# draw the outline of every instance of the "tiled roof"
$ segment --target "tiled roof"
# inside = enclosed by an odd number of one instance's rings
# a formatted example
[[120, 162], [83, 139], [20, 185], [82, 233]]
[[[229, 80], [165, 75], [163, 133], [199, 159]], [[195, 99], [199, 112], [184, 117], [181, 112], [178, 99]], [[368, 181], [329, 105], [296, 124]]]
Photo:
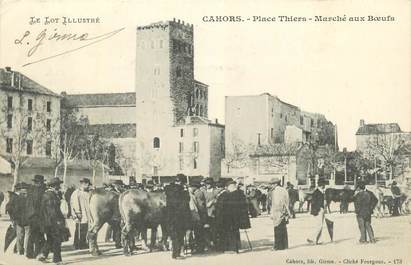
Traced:
[[67, 100], [67, 104], [74, 107], [89, 106], [102, 106], [125, 105], [136, 105], [136, 96], [135, 92], [128, 92], [126, 93], [113, 93], [91, 94], [77, 94], [65, 95], [65, 99]]
[[399, 125], [396, 123], [387, 123], [383, 124], [366, 124], [362, 126], [357, 130], [356, 135], [366, 135], [375, 134], [394, 133], [398, 133], [402, 132]]
[[[11, 91], [19, 91], [21, 88], [24, 92], [31, 93], [40, 94], [58, 97], [60, 97], [59, 95], [50, 90], [34, 81], [23, 74], [19, 72], [15, 71], [7, 71], [6, 69], [0, 68], [0, 89]], [[11, 79], [14, 72], [14, 86], [12, 86]], [[20, 89], [19, 87], [20, 84]]]
[[101, 137], [106, 138], [135, 138], [136, 136], [136, 124], [134, 123], [130, 123], [128, 124], [99, 124], [89, 125], [88, 129], [89, 129], [90, 134], [99, 134]]
[[208, 87], [208, 85], [196, 80], [194, 80], [194, 84], [197, 85], [204, 86]]

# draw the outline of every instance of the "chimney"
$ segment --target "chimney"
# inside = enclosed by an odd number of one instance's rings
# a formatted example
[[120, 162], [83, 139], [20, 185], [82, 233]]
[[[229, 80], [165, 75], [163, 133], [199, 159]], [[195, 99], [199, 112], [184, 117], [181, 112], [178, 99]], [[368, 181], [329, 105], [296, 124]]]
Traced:
[[364, 119], [361, 119], [360, 122], [360, 127], [362, 127], [366, 124], [365, 123]]
[[217, 125], [218, 123], [218, 119], [216, 117], [215, 122]]
[[5, 69], [7, 72], [11, 72], [11, 67], [10, 66], [6, 66]]
[[68, 96], [67, 95], [66, 91], [62, 91], [64, 92], [61, 92], [61, 96], [64, 97]]

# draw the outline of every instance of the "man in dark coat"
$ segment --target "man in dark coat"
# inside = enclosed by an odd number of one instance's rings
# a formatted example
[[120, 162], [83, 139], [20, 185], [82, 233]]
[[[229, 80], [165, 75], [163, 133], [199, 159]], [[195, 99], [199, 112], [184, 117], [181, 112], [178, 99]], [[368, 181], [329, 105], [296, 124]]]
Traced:
[[41, 209], [41, 203], [42, 197], [46, 189], [44, 181], [44, 176], [40, 175], [35, 175], [33, 181], [33, 185], [29, 188], [27, 211], [29, 212], [30, 224], [30, 233], [28, 243], [28, 252], [29, 258], [35, 258], [41, 251], [45, 242], [44, 235], [42, 231], [42, 221], [40, 213]]
[[318, 244], [321, 234], [325, 218], [324, 205], [325, 182], [325, 181], [319, 178], [317, 187], [315, 190], [312, 195], [311, 206], [311, 214], [314, 218], [315, 222], [315, 225], [314, 234], [312, 238], [307, 239], [307, 242], [311, 244]]
[[188, 192], [184, 189], [183, 183], [187, 178], [182, 174], [178, 174], [175, 182], [170, 184], [165, 188], [166, 198], [166, 206], [168, 226], [169, 231], [172, 242], [172, 259], [181, 259], [181, 251], [184, 244], [184, 240], [185, 232], [188, 227], [188, 221], [190, 217], [190, 211], [189, 204], [190, 198]]
[[359, 242], [362, 244], [367, 242], [367, 234], [371, 243], [375, 243], [374, 233], [371, 224], [371, 216], [373, 212], [373, 208], [375, 207], [377, 200], [375, 196], [371, 196], [370, 192], [365, 190], [365, 184], [363, 181], [359, 181], [358, 186], [358, 191], [354, 198], [354, 202], [355, 210], [357, 217], [357, 221], [359, 228], [361, 236]]
[[8, 210], [12, 221], [16, 229], [16, 239], [17, 253], [20, 255], [24, 255], [29, 256], [28, 249], [28, 242], [30, 233], [29, 218], [28, 213], [26, 209], [28, 198], [27, 194], [28, 192], [29, 185], [23, 182], [15, 184], [15, 194], [17, 195], [12, 203], [10, 203], [10, 210]]
[[46, 243], [43, 248], [42, 254], [38, 256], [38, 260], [43, 262], [47, 259], [49, 252], [53, 252], [53, 262], [58, 264], [62, 262], [61, 254], [62, 232], [65, 227], [65, 219], [63, 214], [60, 209], [60, 201], [61, 199], [59, 195], [61, 181], [57, 178], [54, 178], [49, 181], [48, 186], [49, 187], [43, 195], [41, 202], [41, 217], [43, 221], [43, 228], [47, 238]]
[[392, 182], [391, 190], [393, 197], [394, 200], [392, 212], [392, 216], [398, 216], [400, 215], [401, 203], [401, 191], [399, 187], [397, 186], [397, 182], [395, 181]]
[[219, 208], [222, 207], [218, 211], [220, 216], [217, 217], [217, 226], [219, 227], [220, 237], [222, 241], [221, 243], [222, 251], [227, 252], [234, 252], [238, 253], [241, 246], [240, 233], [239, 229], [246, 229], [251, 228], [248, 213], [248, 207], [245, 195], [242, 190], [237, 189], [236, 182], [230, 181], [226, 183], [227, 188], [227, 192], [219, 196], [220, 203]]

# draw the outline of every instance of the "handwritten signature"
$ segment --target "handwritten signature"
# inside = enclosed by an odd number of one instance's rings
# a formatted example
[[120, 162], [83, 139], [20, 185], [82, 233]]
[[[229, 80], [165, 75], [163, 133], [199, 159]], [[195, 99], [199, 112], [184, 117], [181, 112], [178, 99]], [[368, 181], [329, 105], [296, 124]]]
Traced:
[[[58, 33], [56, 28], [50, 34], [47, 29], [43, 29], [35, 38], [34, 44], [31, 45], [27, 53], [27, 57], [33, 56], [37, 51], [39, 47], [43, 45], [48, 41], [59, 41], [63, 42], [72, 41], [83, 43], [81, 46], [59, 53], [49, 56], [44, 57], [40, 59], [29, 62], [23, 65], [23, 67], [37, 63], [80, 50], [81, 49], [92, 45], [112, 37], [125, 29], [124, 27], [107, 33], [101, 34], [103, 35], [92, 36], [88, 33], [76, 34], [78, 33], [68, 33], [62, 34]], [[25, 31], [22, 37], [15, 39], [14, 43], [17, 45], [30, 45], [30, 37], [33, 35], [30, 31]]]

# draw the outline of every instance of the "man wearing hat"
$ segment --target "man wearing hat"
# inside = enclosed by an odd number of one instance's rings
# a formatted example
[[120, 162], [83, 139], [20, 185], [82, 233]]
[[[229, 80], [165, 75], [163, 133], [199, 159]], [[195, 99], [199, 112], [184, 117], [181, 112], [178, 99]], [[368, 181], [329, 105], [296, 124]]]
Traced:
[[205, 184], [204, 195], [206, 201], [207, 213], [207, 227], [205, 232], [206, 234], [206, 247], [208, 248], [215, 244], [215, 236], [216, 238], [215, 229], [215, 224], [214, 226], [215, 218], [215, 209], [216, 197], [218, 193], [218, 192], [214, 187], [214, 180], [211, 178], [206, 178], [204, 181]]
[[47, 258], [49, 253], [53, 251], [53, 262], [59, 264], [62, 262], [61, 253], [62, 232], [65, 227], [65, 219], [63, 214], [60, 208], [60, 198], [59, 194], [60, 190], [60, 186], [62, 182], [59, 178], [52, 178], [48, 183], [48, 188], [42, 197], [41, 204], [41, 217], [43, 221], [43, 226], [47, 239], [45, 245], [43, 246], [42, 253], [38, 256], [38, 260], [44, 262]]
[[89, 201], [89, 192], [91, 185], [90, 179], [86, 178], [82, 178], [80, 182], [79, 188], [74, 191], [71, 196], [70, 200], [70, 204], [72, 208], [72, 216], [76, 224], [74, 239], [74, 249], [88, 249], [87, 235], [89, 218], [90, 214]]
[[178, 259], [182, 258], [181, 254], [182, 248], [184, 244], [184, 240], [185, 232], [189, 227], [190, 209], [189, 207], [190, 197], [188, 193], [184, 188], [183, 184], [186, 180], [186, 176], [182, 174], [178, 174], [174, 183], [169, 184], [165, 189], [166, 199], [166, 206], [168, 226], [172, 243], [172, 259]]
[[325, 218], [324, 205], [325, 181], [322, 179], [318, 179], [318, 183], [317, 187], [313, 193], [312, 195], [311, 206], [311, 214], [314, 218], [315, 222], [314, 232], [312, 238], [307, 239], [308, 244], [318, 244], [321, 234]]
[[45, 241], [44, 235], [42, 231], [42, 221], [40, 213], [41, 211], [41, 200], [44, 193], [46, 189], [45, 180], [43, 175], [35, 175], [32, 181], [33, 183], [30, 188], [28, 194], [28, 200], [27, 211], [30, 217], [30, 230], [27, 250], [29, 258], [34, 258], [40, 253]]
[[393, 196], [394, 202], [394, 203], [392, 211], [392, 216], [398, 216], [400, 215], [401, 205], [401, 191], [399, 187], [397, 186], [397, 182], [395, 181], [393, 181], [391, 187], [391, 191]]
[[273, 187], [271, 193], [271, 207], [272, 217], [274, 228], [274, 241], [273, 250], [283, 250], [288, 248], [288, 239], [287, 226], [288, 220], [290, 216], [289, 201], [289, 195], [286, 189], [280, 186], [281, 181], [279, 177], [275, 177], [271, 179], [271, 183]]
[[29, 185], [24, 182], [20, 182], [15, 185], [14, 189], [17, 196], [13, 204], [13, 210], [10, 215], [13, 222], [16, 228], [16, 239], [17, 253], [20, 255], [24, 255], [28, 256], [30, 254], [27, 252], [28, 248], [28, 242], [30, 235], [29, 217], [27, 212], [28, 192]]
[[205, 243], [204, 236], [204, 224], [206, 223], [207, 213], [205, 202], [204, 194], [199, 190], [201, 184], [194, 181], [191, 181], [188, 189], [190, 197], [190, 203], [189, 203], [191, 215], [190, 236], [189, 234], [190, 246], [191, 250], [197, 252], [195, 253], [200, 253], [204, 252]]
[[374, 237], [374, 233], [371, 224], [371, 217], [374, 208], [376, 204], [377, 198], [371, 195], [371, 192], [366, 191], [365, 186], [365, 182], [360, 180], [357, 184], [358, 191], [354, 198], [354, 203], [357, 220], [358, 225], [360, 232], [360, 238], [359, 243], [362, 244], [367, 243], [367, 234], [370, 243], [375, 243], [376, 241]]
[[219, 197], [220, 202], [219, 205], [219, 216], [216, 216], [216, 224], [219, 234], [217, 238], [219, 238], [218, 245], [222, 251], [227, 252], [238, 253], [241, 247], [240, 233], [239, 229], [246, 229], [250, 228], [250, 224], [248, 214], [248, 209], [245, 194], [240, 190], [239, 190], [235, 181], [227, 181], [226, 186], [227, 192]]

